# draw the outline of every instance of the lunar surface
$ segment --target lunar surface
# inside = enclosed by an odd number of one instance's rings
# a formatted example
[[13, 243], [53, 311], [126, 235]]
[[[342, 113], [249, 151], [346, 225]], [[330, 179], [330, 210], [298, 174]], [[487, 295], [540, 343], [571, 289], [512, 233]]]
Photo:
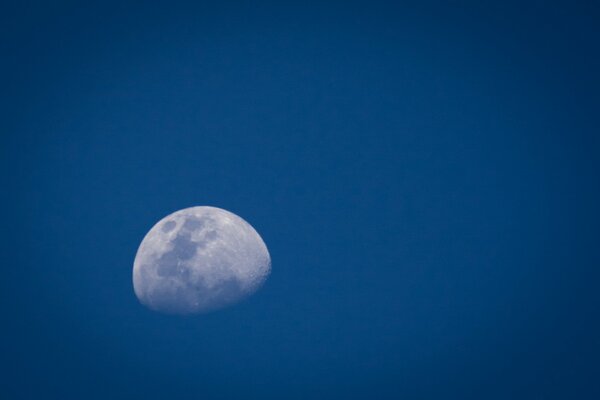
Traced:
[[233, 213], [214, 207], [200, 206], [180, 210], [160, 220], [145, 236], [136, 254], [133, 271], [133, 282], [135, 293], [142, 304], [155, 311], [173, 314], [191, 314], [207, 312], [233, 304], [254, 293], [263, 283], [270, 273], [271, 261], [266, 245], [251, 225]]

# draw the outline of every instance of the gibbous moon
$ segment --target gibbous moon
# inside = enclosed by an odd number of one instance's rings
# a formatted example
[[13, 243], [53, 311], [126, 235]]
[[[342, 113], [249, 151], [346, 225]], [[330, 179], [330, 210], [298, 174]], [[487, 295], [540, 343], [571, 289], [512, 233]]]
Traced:
[[155, 311], [173, 314], [191, 314], [207, 312], [233, 304], [254, 293], [263, 283], [269, 275], [271, 267], [270, 255], [265, 244], [260, 236], [251, 225], [235, 214], [219, 208], [204, 206], [198, 206], [177, 211], [160, 220], [146, 235], [140, 245], [135, 258], [133, 270], [133, 284], [135, 293], [142, 304]]

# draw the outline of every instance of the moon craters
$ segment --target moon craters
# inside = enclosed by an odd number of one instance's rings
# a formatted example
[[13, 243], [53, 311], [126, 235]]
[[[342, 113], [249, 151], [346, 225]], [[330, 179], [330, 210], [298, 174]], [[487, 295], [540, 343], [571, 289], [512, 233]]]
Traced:
[[148, 233], [140, 245], [134, 264], [133, 282], [136, 295], [142, 303], [151, 309], [167, 313], [186, 314], [210, 311], [236, 302], [251, 294], [260, 287], [270, 272], [270, 257], [266, 246], [259, 235], [249, 224], [239, 217], [227, 211], [212, 207], [194, 207], [175, 212], [157, 223]]

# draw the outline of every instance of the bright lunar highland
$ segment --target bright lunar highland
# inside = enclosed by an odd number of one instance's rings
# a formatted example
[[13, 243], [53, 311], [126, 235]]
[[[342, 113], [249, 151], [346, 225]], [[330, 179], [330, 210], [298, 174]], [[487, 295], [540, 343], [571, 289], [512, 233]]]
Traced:
[[133, 269], [133, 282], [135, 294], [142, 304], [155, 311], [174, 314], [190, 314], [206, 312], [221, 308], [239, 301], [256, 291], [268, 277], [271, 267], [270, 255], [263, 240], [250, 224], [231, 212], [213, 207], [199, 206], [180, 210], [167, 216], [154, 225], [144, 238], [137, 252]]

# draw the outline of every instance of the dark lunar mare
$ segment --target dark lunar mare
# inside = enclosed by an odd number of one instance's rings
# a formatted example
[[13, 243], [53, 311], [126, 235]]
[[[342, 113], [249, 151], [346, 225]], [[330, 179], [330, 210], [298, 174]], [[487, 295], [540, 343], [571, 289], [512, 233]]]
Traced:
[[[152, 296], [153, 300], [158, 300], [172, 311], [187, 312], [181, 310], [182, 304], [189, 304], [190, 311], [194, 306], [190, 303], [197, 302], [202, 303], [209, 302], [211, 297], [217, 297], [223, 300], [222, 305], [229, 304], [242, 294], [242, 287], [237, 279], [233, 278], [227, 280], [214, 287], [208, 288], [201, 278], [190, 282], [190, 269], [182, 263], [193, 258], [199, 249], [206, 247], [210, 243], [219, 237], [217, 230], [209, 230], [202, 236], [202, 240], [198, 242], [192, 240], [192, 232], [204, 229], [207, 224], [213, 221], [211, 217], [189, 217], [184, 222], [180, 230], [172, 241], [173, 248], [159, 257], [156, 263], [157, 273], [160, 277], [168, 278], [177, 276], [184, 285], [184, 288], [177, 288], [175, 295], [168, 289], [156, 288]], [[160, 230], [166, 233], [172, 231], [176, 226], [176, 222], [171, 220], [164, 223]]]

